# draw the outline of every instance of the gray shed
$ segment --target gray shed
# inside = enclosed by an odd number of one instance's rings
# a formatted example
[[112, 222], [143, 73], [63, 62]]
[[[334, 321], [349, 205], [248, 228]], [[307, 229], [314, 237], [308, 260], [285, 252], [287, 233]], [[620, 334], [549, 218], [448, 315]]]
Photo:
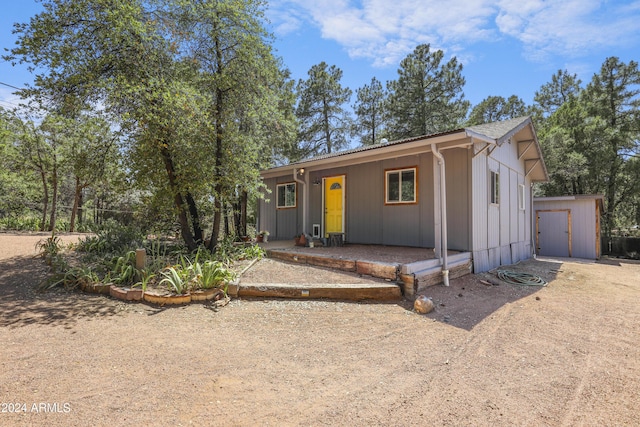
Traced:
[[574, 195], [568, 196], [534, 198], [533, 204], [535, 217], [536, 254], [543, 256], [572, 257], [590, 259], [599, 259], [601, 255], [600, 238], [600, 218], [603, 212], [603, 203], [604, 197], [600, 195]]

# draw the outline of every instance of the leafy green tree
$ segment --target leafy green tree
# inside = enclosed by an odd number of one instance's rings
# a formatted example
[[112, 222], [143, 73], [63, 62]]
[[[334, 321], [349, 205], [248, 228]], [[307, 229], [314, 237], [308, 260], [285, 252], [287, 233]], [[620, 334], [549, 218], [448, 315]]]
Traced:
[[535, 92], [534, 101], [536, 105], [542, 112], [542, 117], [547, 117], [555, 112], [559, 108], [566, 103], [577, 97], [581, 91], [581, 81], [576, 74], [571, 74], [566, 70], [558, 70], [552, 77], [551, 81], [543, 85], [540, 90]]
[[353, 127], [353, 134], [358, 136], [360, 141], [361, 145], [372, 145], [378, 143], [384, 131], [384, 109], [386, 94], [380, 81], [373, 77], [369, 85], [365, 85], [356, 91], [357, 98], [356, 103], [353, 107], [356, 116], [356, 120]]
[[585, 125], [589, 134], [590, 148], [598, 155], [592, 157], [589, 162], [593, 178], [597, 177], [599, 183], [598, 189], [603, 188], [606, 200], [605, 231], [610, 232], [616, 224], [615, 220], [621, 206], [635, 198], [640, 190], [634, 159], [640, 154], [640, 73], [637, 62], [631, 60], [627, 65], [615, 57], [609, 57], [603, 63], [599, 73], [594, 75], [584, 92], [585, 108], [590, 119]]
[[124, 147], [131, 160], [129, 167], [139, 186], [170, 195], [183, 240], [191, 250], [204, 240], [200, 206], [214, 196], [214, 221], [211, 247], [215, 246], [225, 199], [239, 185], [254, 193], [259, 187], [258, 170], [261, 164], [267, 164], [278, 150], [268, 145], [280, 140], [287, 141], [292, 116], [282, 96], [282, 72], [269, 47], [269, 38], [262, 25], [264, 2], [251, 0], [194, 2], [179, 0], [56, 0], [45, 3], [45, 10], [28, 23], [17, 26], [18, 44], [5, 59], [29, 63], [42, 72], [36, 76], [36, 87], [22, 92], [24, 96], [71, 115], [79, 110], [102, 105], [124, 134]]
[[515, 118], [527, 115], [528, 110], [523, 100], [515, 95], [513, 95], [506, 99], [500, 96], [490, 96], [486, 98], [473, 108], [470, 114], [468, 121], [468, 125], [476, 125]]
[[183, 14], [181, 30], [179, 34], [185, 47], [185, 55], [191, 63], [196, 64], [198, 75], [195, 86], [206, 95], [202, 112], [206, 118], [196, 135], [192, 144], [201, 148], [208, 159], [202, 159], [210, 167], [200, 181], [209, 184], [208, 192], [214, 196], [214, 212], [210, 248], [214, 248], [221, 230], [221, 220], [228, 217], [227, 210], [246, 192], [256, 193], [260, 186], [259, 169], [271, 165], [273, 151], [278, 152], [291, 140], [294, 134], [291, 88], [287, 75], [267, 42], [270, 37], [262, 25], [264, 2], [246, 0], [241, 2], [223, 1], [198, 3], [188, 8], [178, 8]]
[[352, 121], [350, 114], [345, 107], [351, 98], [352, 92], [349, 88], [343, 88], [340, 82], [343, 72], [335, 66], [328, 66], [324, 61], [319, 64], [312, 66], [308, 73], [309, 77], [307, 80], [299, 80], [296, 88], [298, 99], [296, 114], [299, 124], [297, 158], [305, 158], [326, 153], [331, 153], [347, 145]]
[[83, 197], [83, 190], [99, 182], [105, 178], [105, 174], [115, 165], [118, 155], [117, 137], [112, 131], [109, 124], [102, 117], [82, 115], [74, 120], [67, 119], [65, 125], [70, 133], [69, 141], [63, 148], [63, 154], [66, 159], [68, 169], [72, 176], [73, 182], [73, 202], [70, 221], [69, 231], [74, 232], [78, 211], [82, 209]]
[[398, 139], [436, 133], [453, 129], [461, 125], [466, 117], [470, 102], [464, 100], [463, 87], [466, 81], [462, 75], [462, 65], [458, 63], [455, 57], [443, 64], [444, 53], [440, 50], [431, 51], [429, 44], [423, 44], [416, 47], [414, 51], [401, 61], [398, 73], [398, 79], [387, 83], [388, 97], [387, 107], [388, 117], [388, 129], [391, 138]]
[[640, 149], [640, 73], [636, 62], [623, 63], [618, 58], [612, 57], [605, 60], [600, 70], [583, 90], [578, 79], [565, 72], [558, 72], [548, 84], [544, 85], [536, 95], [537, 108], [544, 118], [539, 129], [540, 140], [552, 181], [542, 186], [545, 195], [584, 194], [604, 194], [606, 202], [603, 229], [607, 235], [617, 226], [634, 219], [639, 201], [640, 186], [638, 178], [638, 156]]
[[536, 91], [532, 111], [537, 127], [538, 136], [550, 176], [550, 182], [540, 185], [544, 195], [553, 196], [584, 193], [586, 182], [588, 159], [579, 147], [583, 145], [586, 137], [583, 125], [586, 119], [586, 113], [579, 98], [582, 91], [581, 82], [575, 74], [571, 74], [567, 71], [559, 70], [551, 77], [551, 81], [541, 86], [540, 90]]
[[557, 196], [571, 194], [583, 194], [587, 191], [588, 164], [589, 160], [586, 154], [579, 148], [586, 145], [588, 136], [584, 131], [583, 123], [586, 119], [585, 112], [578, 100], [574, 99], [563, 104], [547, 119], [541, 129], [539, 138], [544, 157], [550, 176], [550, 182], [541, 185], [546, 196]]
[[18, 134], [21, 128], [17, 124], [17, 117], [10, 112], [0, 108], [0, 218], [9, 221], [18, 221], [21, 217], [26, 216], [33, 212], [33, 208], [41, 203], [42, 198], [39, 191], [38, 177], [23, 168], [24, 160], [19, 151], [19, 145]]
[[[57, 176], [59, 165], [59, 148], [60, 138], [56, 131], [55, 118], [47, 117], [42, 123], [37, 124], [31, 119], [21, 119], [14, 114], [12, 122], [15, 130], [16, 150], [21, 159], [19, 167], [23, 171], [35, 173], [39, 178], [41, 189], [42, 216], [40, 226], [41, 231], [54, 229], [56, 216], [55, 212], [57, 197]], [[47, 218], [50, 200], [53, 200], [49, 221], [47, 224]], [[50, 195], [51, 185], [55, 186], [55, 191]]]

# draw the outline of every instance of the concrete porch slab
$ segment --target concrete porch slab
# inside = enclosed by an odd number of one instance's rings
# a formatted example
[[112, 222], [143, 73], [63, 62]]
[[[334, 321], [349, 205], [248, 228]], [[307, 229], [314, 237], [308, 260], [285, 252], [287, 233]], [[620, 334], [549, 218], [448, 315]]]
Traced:
[[[348, 244], [341, 247], [297, 247], [290, 241], [276, 241], [260, 244], [266, 251], [268, 258], [302, 266], [313, 266], [354, 273], [378, 279], [384, 279], [390, 283], [383, 284], [357, 284], [335, 283], [323, 285], [262, 283], [240, 284], [237, 290], [237, 296], [293, 298], [322, 298], [352, 300], [370, 299], [375, 300], [386, 300], [401, 299], [403, 294], [408, 298], [414, 298], [418, 288], [441, 282], [440, 261], [436, 259], [432, 248], [422, 248], [375, 245], [358, 245]], [[468, 267], [471, 253], [450, 251], [451, 279], [470, 272]]]

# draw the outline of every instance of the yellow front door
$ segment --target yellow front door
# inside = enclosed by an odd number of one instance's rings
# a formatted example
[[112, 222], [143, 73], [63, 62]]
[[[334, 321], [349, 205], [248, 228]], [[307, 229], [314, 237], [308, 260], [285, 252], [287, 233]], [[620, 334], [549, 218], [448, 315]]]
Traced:
[[325, 178], [324, 186], [325, 210], [325, 237], [328, 237], [328, 233], [340, 233], [344, 232], [343, 227], [343, 198], [344, 176]]

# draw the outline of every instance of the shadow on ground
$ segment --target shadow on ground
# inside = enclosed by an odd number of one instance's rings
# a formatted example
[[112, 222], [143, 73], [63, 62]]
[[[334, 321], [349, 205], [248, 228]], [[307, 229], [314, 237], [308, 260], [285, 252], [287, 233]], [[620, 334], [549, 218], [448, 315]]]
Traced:
[[[509, 284], [498, 279], [494, 273], [486, 273], [469, 275], [450, 281], [450, 286], [446, 287], [442, 285], [433, 286], [419, 294], [432, 298], [436, 308], [426, 316], [430, 318], [469, 331], [485, 319], [503, 307], [539, 292], [544, 287], [536, 286], [526, 286]], [[535, 274], [546, 280], [550, 286], [561, 269], [562, 263], [531, 259], [514, 265], [501, 267], [502, 269]], [[487, 286], [486, 282], [493, 282]]]
[[71, 327], [80, 319], [103, 317], [113, 316], [123, 309], [122, 303], [105, 297], [101, 295], [94, 295], [55, 289], [44, 292], [38, 291], [38, 285], [46, 278], [47, 270], [41, 259], [32, 257], [15, 257], [0, 261], [0, 327], [8, 327], [13, 328], [35, 324], [56, 326]]

